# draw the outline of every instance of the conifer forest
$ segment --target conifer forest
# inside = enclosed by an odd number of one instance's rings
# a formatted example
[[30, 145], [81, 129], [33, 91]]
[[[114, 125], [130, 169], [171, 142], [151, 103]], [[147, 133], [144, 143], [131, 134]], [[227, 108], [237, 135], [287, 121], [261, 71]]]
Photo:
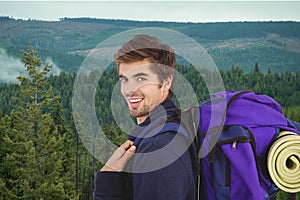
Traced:
[[[31, 47], [23, 53], [21, 58], [27, 75], [18, 77], [19, 83], [15, 84], [9, 83], [0, 84], [1, 100], [0, 132], [1, 136], [0, 153], [0, 199], [42, 199], [46, 197], [50, 199], [92, 199], [93, 191], [93, 183], [95, 174], [100, 168], [102, 164], [88, 152], [82, 144], [74, 124], [71, 105], [73, 84], [76, 74], [63, 72], [58, 75], [45, 76], [51, 71], [51, 65], [41, 66], [41, 61], [35, 49]], [[254, 64], [252, 72], [246, 73], [238, 66], [233, 66], [228, 70], [220, 70], [226, 89], [231, 90], [235, 89], [251, 90], [269, 95], [278, 101], [282, 106], [285, 114], [292, 120], [300, 121], [300, 74], [291, 72], [281, 73], [275, 73], [270, 70], [266, 73], [261, 73], [258, 64]], [[126, 139], [126, 135], [114, 124], [110, 108], [110, 100], [113, 87], [118, 80], [115, 69], [110, 69], [104, 73], [97, 88], [95, 102], [96, 112], [99, 119], [99, 123], [103, 126], [108, 137], [113, 143], [120, 144]], [[208, 91], [205, 90], [205, 83], [197, 74], [192, 66], [177, 65], [177, 69], [190, 81], [200, 102], [209, 97]], [[285, 199], [288, 194], [280, 191], [281, 199]]]
[[[0, 81], [0, 200], [22, 199], [26, 200], [39, 199], [65, 200], [69, 199], [80, 200], [93, 200], [94, 179], [96, 172], [100, 170], [103, 164], [89, 152], [83, 143], [78, 132], [80, 120], [74, 118], [72, 107], [73, 88], [76, 77], [78, 67], [83, 60], [83, 56], [70, 53], [63, 53], [67, 47], [69, 51], [75, 51], [72, 40], [81, 42], [81, 50], [92, 48], [92, 44], [96, 44], [95, 40], [100, 38], [100, 34], [93, 39], [78, 33], [60, 40], [63, 51], [51, 51], [52, 47], [49, 41], [52, 37], [36, 40], [39, 37], [33, 38], [30, 43], [26, 34], [13, 37], [3, 32], [0, 40], [1, 48], [5, 48], [9, 55], [14, 55], [23, 64], [22, 75], [17, 76], [15, 82]], [[296, 69], [300, 69], [299, 63], [299, 46], [295, 45], [293, 54], [289, 54], [283, 47], [271, 52], [274, 57], [285, 57], [285, 61], [272, 60], [276, 64], [280, 65], [280, 69], [273, 66], [268, 68], [269, 61], [265, 63], [247, 59], [247, 67], [242, 66], [232, 60], [223, 60], [233, 58], [243, 60], [244, 53], [240, 55], [232, 48], [228, 48], [225, 53], [214, 47], [214, 51], [210, 51], [217, 63], [222, 63], [226, 67], [218, 68], [226, 90], [250, 90], [268, 95], [275, 99], [282, 106], [285, 116], [300, 123], [300, 71], [290, 69], [298, 65]], [[128, 136], [115, 123], [111, 108], [111, 100], [114, 87], [119, 81], [115, 67], [110, 67], [103, 72], [96, 69], [91, 73], [82, 78], [89, 79], [89, 76], [102, 76], [97, 85], [95, 93], [95, 110], [97, 118], [107, 137], [113, 144], [118, 145], [124, 142]], [[182, 63], [178, 63], [175, 69], [189, 81], [200, 103], [209, 98], [209, 93], [206, 87], [206, 83], [193, 66]], [[124, 22], [128, 26], [139, 26], [141, 22], [98, 20], [92, 19], [71, 19], [65, 18], [56, 24], [63, 23], [67, 25], [74, 23], [85, 23], [91, 26], [100, 23], [115, 27], [111, 29], [107, 28], [105, 37], [125, 29]], [[299, 24], [291, 22], [276, 24], [279, 26], [292, 26], [289, 32], [276, 32], [277, 36], [265, 34], [270, 45], [278, 45], [278, 38], [280, 34], [286, 37], [299, 37]], [[207, 36], [206, 41], [207, 46], [218, 40], [224, 42], [226, 37], [231, 38], [230, 31], [214, 37], [212, 29], [216, 24], [199, 24], [206, 27], [202, 33]], [[192, 36], [196, 34], [195, 29], [190, 27], [199, 26], [195, 24], [152, 23], [148, 22], [148, 25], [176, 27], [176, 29]], [[248, 33], [257, 34], [251, 26], [262, 26], [266, 30], [271, 23], [261, 24], [239, 24], [229, 24], [232, 28], [240, 26], [248, 27], [250, 31], [243, 31]], [[56, 74], [51, 73], [53, 69], [52, 63], [44, 62], [44, 58], [48, 55], [57, 63], [61, 63], [62, 70]], [[281, 190], [277, 195], [278, 200], [287, 200], [295, 197]], [[19, 23], [19, 21], [3, 17], [0, 20], [3, 29], [5, 23]], [[205, 71], [206, 76], [213, 76], [217, 71]], [[245, 56], [254, 55], [257, 49], [252, 48], [250, 53]], [[227, 30], [225, 24], [219, 24], [222, 31]], [[260, 48], [258, 52], [266, 52], [269, 47]], [[37, 21], [31, 21], [37, 26], [43, 26]], [[285, 68], [283, 62], [293, 65]], [[62, 42], [68, 40], [69, 46]], [[113, 106], [121, 107], [118, 102]], [[272, 56], [265, 54], [266, 59]], [[47, 45], [42, 43], [48, 40]], [[299, 193], [296, 198], [300, 198]]]

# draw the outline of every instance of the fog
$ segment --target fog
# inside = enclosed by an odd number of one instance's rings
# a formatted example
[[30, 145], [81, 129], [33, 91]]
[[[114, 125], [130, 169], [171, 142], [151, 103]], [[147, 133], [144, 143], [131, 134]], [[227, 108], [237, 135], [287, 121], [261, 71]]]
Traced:
[[[25, 71], [24, 65], [19, 58], [14, 57], [7, 55], [7, 54], [5, 50], [6, 49], [0, 48], [0, 82], [11, 82], [13, 83], [18, 82], [17, 76], [27, 76], [26, 69]], [[42, 67], [47, 63], [53, 66], [49, 74], [51, 74], [58, 75], [61, 71], [61, 69], [54, 63], [50, 57], [43, 61]]]

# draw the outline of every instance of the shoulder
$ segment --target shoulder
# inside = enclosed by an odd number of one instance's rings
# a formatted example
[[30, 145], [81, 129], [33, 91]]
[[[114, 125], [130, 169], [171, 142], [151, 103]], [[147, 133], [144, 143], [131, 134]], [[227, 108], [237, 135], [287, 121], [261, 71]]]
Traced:
[[176, 131], [170, 130], [162, 130], [160, 131], [155, 133], [155, 135], [143, 138], [143, 139], [138, 148], [138, 153], [144, 153], [149, 152], [156, 151], [167, 146], [175, 137], [177, 133]]
[[137, 154], [135, 155], [134, 166], [135, 171], [140, 172], [148, 172], [157, 170], [171, 175], [179, 171], [183, 173], [192, 173], [192, 165], [191, 156], [190, 152], [189, 145], [181, 135], [176, 132], [171, 131], [167, 131], [150, 138], [145, 138], [141, 143], [137, 150]]
[[144, 161], [150, 159], [159, 160], [162, 162], [167, 162], [169, 159], [171, 163], [177, 160], [189, 165], [191, 159], [190, 155], [189, 148], [191, 144], [186, 136], [186, 132], [179, 124], [168, 122], [164, 126], [159, 128], [160, 130], [154, 134], [154, 136], [144, 138], [137, 149], [137, 153], [141, 153], [145, 155], [139, 157]]

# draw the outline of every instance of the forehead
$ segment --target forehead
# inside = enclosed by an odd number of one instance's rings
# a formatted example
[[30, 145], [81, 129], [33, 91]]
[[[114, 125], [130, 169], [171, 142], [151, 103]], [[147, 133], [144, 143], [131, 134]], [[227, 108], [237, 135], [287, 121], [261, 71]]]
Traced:
[[141, 60], [143, 61], [138, 61], [127, 63], [120, 63], [119, 68], [119, 75], [126, 76], [128, 76], [143, 72], [144, 73], [155, 73], [150, 69], [153, 67], [153, 63], [147, 60]]

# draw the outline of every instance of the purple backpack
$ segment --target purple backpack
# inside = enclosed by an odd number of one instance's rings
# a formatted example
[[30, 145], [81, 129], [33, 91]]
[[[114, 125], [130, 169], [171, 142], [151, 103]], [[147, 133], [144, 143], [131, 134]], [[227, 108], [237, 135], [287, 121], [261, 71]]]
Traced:
[[[273, 199], [279, 190], [270, 177], [267, 168], [267, 155], [270, 147], [281, 131], [286, 130], [299, 134], [299, 128], [298, 124], [288, 119], [282, 114], [282, 110], [280, 106], [275, 100], [268, 96], [247, 91], [227, 91], [214, 94], [210, 99], [193, 110], [201, 115], [193, 114], [193, 121], [199, 121], [197, 133], [197, 145], [199, 149], [198, 153], [200, 160], [199, 198], [204, 199], [213, 200], [218, 199], [222, 200], [231, 199], [237, 200], [252, 199], [254, 200]], [[194, 117], [200, 115], [200, 120]]]
[[157, 130], [174, 130], [174, 124], [178, 126], [178, 131], [188, 138], [187, 142], [193, 163], [195, 176], [198, 173], [198, 199], [205, 200], [267, 200], [276, 198], [276, 194], [279, 190], [272, 180], [268, 172], [267, 165], [267, 156], [270, 148], [279, 135], [280, 131], [290, 131], [299, 135], [299, 125], [288, 119], [283, 115], [281, 107], [275, 100], [268, 96], [248, 91], [224, 91], [215, 94], [207, 101], [199, 105], [176, 111], [177, 115], [163, 119], [159, 118], [155, 120], [148, 126], [137, 129], [135, 142], [137, 146], [145, 137]]

